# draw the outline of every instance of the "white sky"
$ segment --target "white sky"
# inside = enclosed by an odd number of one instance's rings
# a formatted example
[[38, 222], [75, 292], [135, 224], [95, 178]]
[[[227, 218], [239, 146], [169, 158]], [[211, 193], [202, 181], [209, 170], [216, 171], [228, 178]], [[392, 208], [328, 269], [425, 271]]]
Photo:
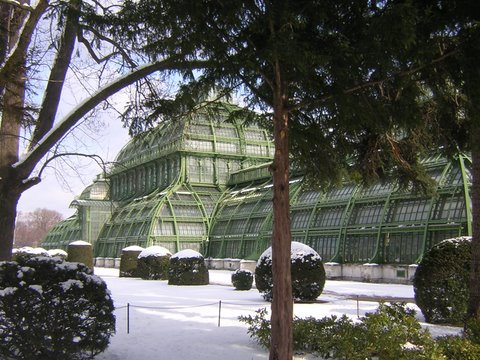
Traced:
[[[97, 174], [101, 173], [101, 168], [92, 160], [71, 158], [69, 161], [75, 170], [62, 167], [63, 168], [58, 170], [48, 169], [42, 178], [42, 182], [28, 190], [22, 195], [18, 207], [18, 211], [27, 212], [31, 212], [38, 208], [46, 208], [60, 212], [66, 217], [74, 213], [74, 209], [68, 208], [71, 201], [82, 192], [84, 188], [90, 184]], [[127, 130], [122, 127], [120, 120], [114, 118], [105, 120], [105, 126], [96, 135], [97, 139], [89, 139], [86, 135], [78, 134], [86, 143], [87, 147], [84, 151], [90, 154], [94, 153], [103, 157], [107, 161], [113, 161], [121, 148], [128, 142], [129, 138]]]

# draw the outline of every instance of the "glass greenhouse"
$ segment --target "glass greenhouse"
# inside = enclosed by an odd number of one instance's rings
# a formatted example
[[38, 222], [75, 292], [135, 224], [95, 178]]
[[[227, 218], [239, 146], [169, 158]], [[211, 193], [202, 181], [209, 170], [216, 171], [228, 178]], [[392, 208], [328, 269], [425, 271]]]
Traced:
[[[230, 112], [239, 108], [228, 104], [207, 105], [195, 113], [181, 119], [164, 123], [146, 133], [131, 140], [118, 154], [114, 166], [105, 177], [100, 177], [70, 205], [77, 208], [77, 214], [55, 226], [42, 243], [45, 248], [66, 248], [71, 241], [82, 239], [93, 243], [96, 257], [119, 257], [122, 249], [131, 245], [147, 246], [160, 245], [169, 249], [172, 253], [185, 249], [193, 249], [213, 258], [247, 259], [254, 260], [269, 246], [272, 232], [272, 183], [269, 169], [274, 149], [269, 132], [257, 126], [244, 124], [240, 121], [227, 120]], [[428, 171], [438, 185], [435, 197], [424, 197], [397, 189], [395, 184], [376, 184], [367, 188], [348, 183], [327, 193], [306, 187], [300, 174], [290, 180], [292, 240], [305, 243], [314, 248], [326, 262], [350, 263], [410, 264], [418, 262], [424, 251], [441, 240], [454, 236], [471, 234], [470, 175], [471, 160], [468, 156], [459, 155], [452, 161], [435, 155], [423, 161]]]

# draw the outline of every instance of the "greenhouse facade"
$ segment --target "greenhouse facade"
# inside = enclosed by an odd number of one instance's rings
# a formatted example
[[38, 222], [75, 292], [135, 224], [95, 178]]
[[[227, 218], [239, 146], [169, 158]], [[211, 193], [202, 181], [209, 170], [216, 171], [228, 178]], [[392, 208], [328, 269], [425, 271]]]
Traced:
[[[167, 122], [131, 140], [118, 154], [113, 167], [105, 176], [99, 177], [70, 205], [77, 208], [77, 214], [55, 226], [43, 241], [44, 248], [65, 248], [73, 240], [84, 240], [94, 244], [94, 255], [98, 258], [118, 258], [123, 248], [132, 245], [142, 246], [161, 245], [173, 253], [187, 248], [202, 252], [207, 258], [257, 260], [259, 256], [270, 244], [273, 224], [272, 211], [272, 182], [269, 170], [274, 150], [269, 132], [255, 125], [245, 125], [242, 121], [229, 118], [229, 113], [240, 109], [230, 104], [211, 104], [185, 117]], [[378, 183], [366, 188], [356, 184], [347, 184], [326, 192], [308, 187], [299, 171], [291, 177], [291, 222], [292, 240], [308, 244], [318, 252], [326, 263], [339, 264], [416, 264], [426, 250], [443, 239], [471, 233], [470, 175], [471, 159], [460, 153], [455, 159], [448, 160], [439, 156], [433, 156], [424, 160], [425, 167], [438, 186], [435, 196], [427, 197], [399, 190], [395, 183]]]

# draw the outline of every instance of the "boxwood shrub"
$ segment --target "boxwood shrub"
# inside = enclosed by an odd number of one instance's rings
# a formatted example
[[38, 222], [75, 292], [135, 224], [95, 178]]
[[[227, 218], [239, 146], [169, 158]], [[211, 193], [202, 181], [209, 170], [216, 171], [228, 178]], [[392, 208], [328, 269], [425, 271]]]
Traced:
[[233, 272], [233, 273], [231, 277], [232, 283], [236, 290], [250, 290], [252, 287], [254, 277], [252, 272], [248, 270], [244, 269], [238, 269]]
[[446, 240], [439, 243], [426, 252], [417, 269], [413, 281], [416, 303], [428, 323], [438, 323], [463, 324], [466, 314], [468, 304], [469, 288], [469, 279], [471, 256], [471, 237], [460, 237]]
[[170, 266], [168, 272], [168, 285], [209, 285], [209, 273], [205, 263], [204, 257], [199, 253], [193, 250], [187, 249], [174, 254], [170, 259]]
[[138, 257], [141, 253], [145, 249], [139, 246], [130, 246], [123, 249], [121, 255], [120, 259], [119, 276], [122, 277], [140, 277], [138, 270]]
[[138, 256], [136, 274], [143, 279], [148, 280], [164, 280], [168, 279], [168, 273], [169, 265], [171, 254], [169, 250], [163, 247], [159, 246], [150, 246], [140, 252]]
[[111, 336], [115, 331], [115, 320], [113, 303], [106, 285], [102, 279], [92, 274], [92, 270], [82, 264], [65, 262], [58, 258], [43, 257], [21, 258], [16, 262], [0, 262], [0, 357], [8, 359], [50, 360], [90, 359], [107, 348]]
[[[294, 301], [314, 301], [322, 292], [325, 284], [326, 276], [322, 260], [318, 253], [310, 247], [304, 244], [297, 242], [292, 242], [291, 249], [291, 260], [292, 290]], [[257, 289], [267, 301], [271, 301], [273, 296], [272, 261], [272, 251], [270, 247], [261, 255], [257, 263], [255, 274], [255, 281]]]

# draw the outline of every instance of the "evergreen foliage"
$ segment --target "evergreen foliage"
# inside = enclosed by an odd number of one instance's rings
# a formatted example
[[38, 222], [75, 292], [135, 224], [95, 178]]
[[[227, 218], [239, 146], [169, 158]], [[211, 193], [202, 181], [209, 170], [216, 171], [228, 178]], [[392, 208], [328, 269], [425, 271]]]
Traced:
[[236, 290], [251, 290], [254, 278], [254, 277], [251, 271], [244, 269], [239, 269], [235, 270], [231, 277], [232, 283]]
[[69, 244], [67, 252], [68, 253], [67, 260], [70, 262], [78, 262], [84, 264], [88, 267], [93, 270], [94, 266], [93, 265], [93, 248], [91, 244], [87, 242], [83, 241], [76, 241]]
[[[403, 304], [393, 303], [391, 304], [380, 304], [379, 308], [373, 313], [368, 313], [355, 322], [344, 314], [342, 317], [332, 316], [319, 319], [313, 318], [295, 318], [293, 324], [294, 349], [298, 352], [313, 353], [327, 359], [339, 359], [360, 360], [376, 358], [381, 359], [446, 359], [442, 353], [442, 347], [435, 343], [427, 330], [423, 330], [420, 324], [415, 317], [415, 312]], [[248, 332], [261, 346], [268, 347], [270, 343], [270, 323], [266, 309], [260, 309], [255, 316], [242, 316], [239, 320], [249, 325]]]
[[59, 258], [34, 257], [30, 258], [21, 258], [16, 262], [0, 262], [0, 335], [0, 352], [2, 357], [10, 359], [53, 360], [71, 360], [88, 359], [105, 350], [115, 329], [114, 305], [106, 285], [102, 279], [92, 274], [91, 270], [83, 264], [64, 262]]
[[171, 256], [168, 274], [168, 285], [209, 285], [209, 273], [203, 256], [197, 252], [192, 250], [183, 250]]
[[[140, 247], [126, 247], [128, 248], [122, 249], [122, 253], [120, 259], [119, 277], [140, 277], [138, 269], [138, 258], [139, 254], [144, 250]], [[143, 272], [146, 273], [146, 271]]]
[[[312, 301], [316, 300], [323, 290], [326, 278], [325, 270], [320, 256], [311, 248], [304, 244], [296, 242], [292, 242], [291, 259], [292, 293], [295, 301]], [[273, 297], [272, 262], [272, 253], [270, 247], [260, 257], [257, 263], [255, 274], [255, 280], [257, 289], [267, 301], [271, 301]]]
[[138, 276], [145, 280], [167, 280], [170, 263], [171, 253], [165, 248], [158, 246], [151, 246], [142, 251], [138, 255], [136, 273]]
[[471, 238], [465, 237], [451, 239], [445, 240], [436, 245], [426, 252], [417, 269], [413, 281], [416, 304], [421, 310], [427, 322], [436, 323], [448, 323], [462, 325], [466, 318], [469, 293], [469, 279], [472, 253]]

